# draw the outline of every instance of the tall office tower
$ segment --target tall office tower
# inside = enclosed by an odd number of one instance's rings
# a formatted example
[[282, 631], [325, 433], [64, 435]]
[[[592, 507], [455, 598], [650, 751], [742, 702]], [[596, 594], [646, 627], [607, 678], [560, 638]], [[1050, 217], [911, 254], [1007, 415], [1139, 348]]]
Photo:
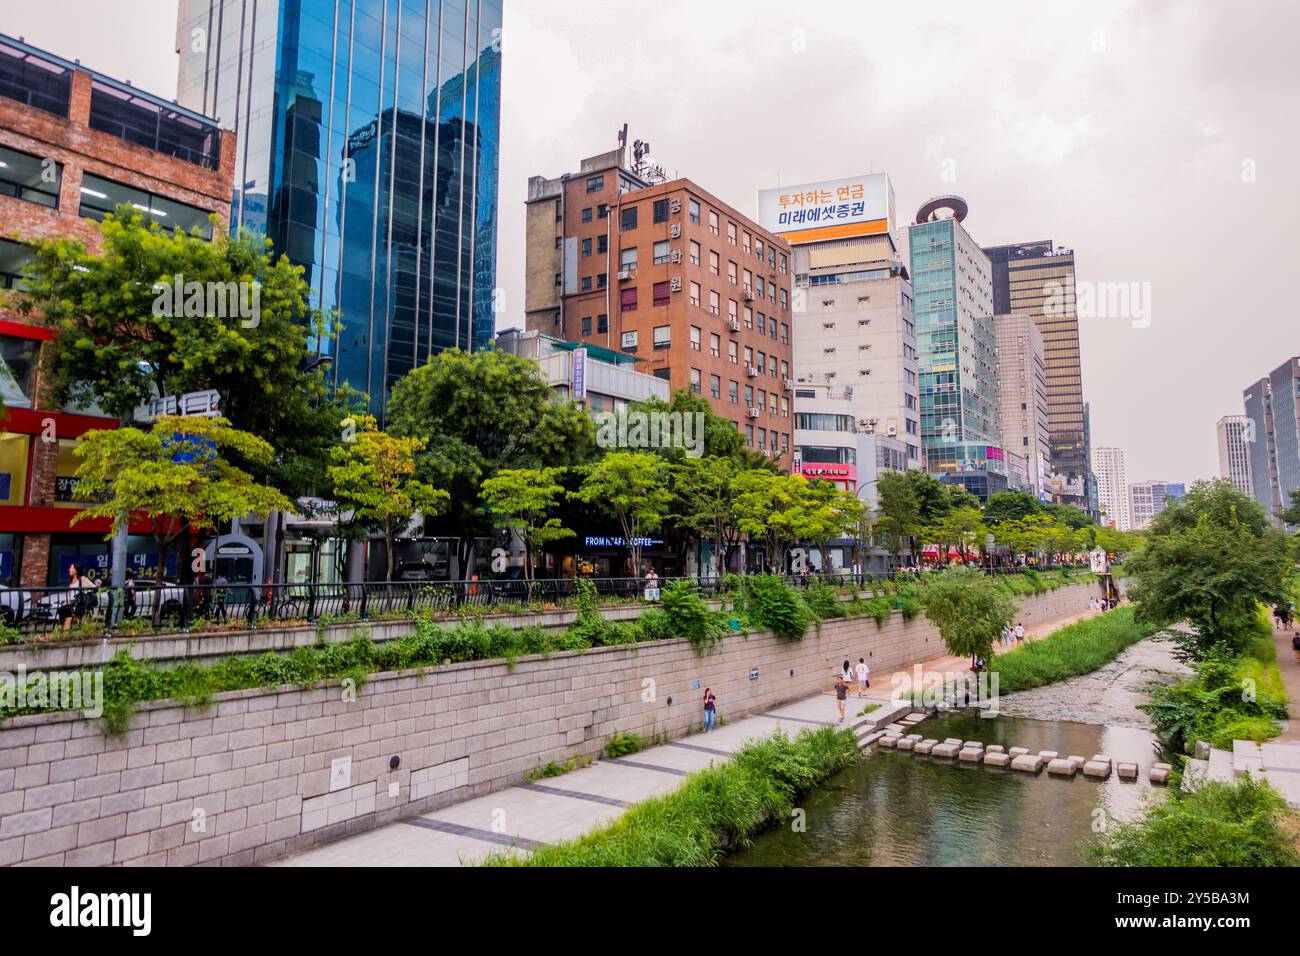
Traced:
[[1006, 448], [1027, 459], [1032, 494], [1047, 498], [1051, 473], [1045, 358], [1042, 337], [1032, 317], [1022, 314], [994, 315], [997, 344], [997, 372], [1002, 440]]
[[1254, 496], [1272, 516], [1290, 505], [1291, 494], [1300, 489], [1300, 381], [1300, 357], [1291, 357], [1267, 377], [1252, 383], [1243, 393], [1245, 415], [1250, 421], [1251, 432], [1248, 436], [1251, 482]]
[[1160, 481], [1145, 481], [1135, 483], [1129, 486], [1129, 518], [1132, 530], [1144, 530], [1149, 527], [1152, 519], [1163, 510], [1173, 500], [1181, 499], [1185, 494], [1185, 484]]
[[1022, 482], [1017, 469], [1011, 467], [1002, 444], [996, 376], [997, 356], [990, 260], [962, 226], [969, 207], [959, 196], [935, 197], [922, 206], [908, 232], [919, 370], [922, 444], [928, 470], [963, 486], [982, 499]]
[[372, 411], [382, 418], [388, 389], [395, 380], [442, 348], [481, 348], [493, 340], [499, 136], [501, 0], [180, 0], [176, 44], [180, 56], [178, 93], [181, 104], [216, 117], [239, 136], [231, 225], [269, 236], [276, 251], [302, 267], [315, 305], [338, 314], [339, 339], [316, 341], [316, 351], [332, 360], [331, 377], [369, 394]]
[[1121, 531], [1131, 531], [1130, 498], [1125, 459], [1123, 449], [1099, 447], [1092, 450], [1092, 469], [1096, 477], [1102, 525], [1110, 525]]
[[1255, 434], [1252, 420], [1246, 416], [1223, 416], [1216, 424], [1220, 477], [1229, 480], [1241, 491], [1253, 495], [1251, 468], [1251, 436]]
[[992, 264], [994, 305], [998, 313], [1025, 313], [1032, 316], [1043, 334], [1046, 359], [1050, 433], [1052, 445], [1052, 468], [1059, 481], [1055, 499], [1087, 510], [1090, 497], [1088, 487], [1089, 451], [1084, 419], [1078, 323], [1075, 302], [1075, 264], [1073, 250], [1053, 246], [1051, 240], [984, 248]]
[[[867, 175], [760, 191], [759, 224], [792, 244], [794, 261], [795, 311], [793, 326], [793, 350], [796, 412], [814, 412], [801, 406], [799, 385], [819, 385], [843, 398], [855, 431], [897, 440], [905, 450], [908, 467], [921, 467], [917, 356], [911, 285], [895, 244], [894, 189], [885, 173]], [[821, 465], [804, 456], [802, 462], [819, 474]]]
[[648, 144], [636, 140], [629, 165], [625, 126], [616, 150], [582, 160], [578, 172], [553, 179], [530, 178], [526, 215], [526, 327], [570, 342], [581, 342], [637, 357], [639, 368], [708, 399], [717, 414], [732, 421], [754, 448], [790, 461], [792, 429], [790, 246], [687, 178], [670, 180], [647, 160]]

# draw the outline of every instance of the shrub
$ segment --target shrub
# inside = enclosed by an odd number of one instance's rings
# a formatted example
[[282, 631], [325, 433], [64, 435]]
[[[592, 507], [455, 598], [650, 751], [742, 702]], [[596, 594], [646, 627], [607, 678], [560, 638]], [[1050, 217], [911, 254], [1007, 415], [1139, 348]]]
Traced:
[[643, 738], [632, 732], [616, 732], [609, 740], [605, 747], [605, 753], [607, 758], [611, 759], [639, 752], [644, 748], [645, 742]]
[[1300, 856], [1281, 822], [1287, 808], [1284, 799], [1266, 785], [1247, 777], [1236, 783], [1208, 782], [1189, 794], [1171, 790], [1167, 801], [1150, 809], [1142, 821], [1114, 825], [1086, 850], [1100, 865], [1136, 867], [1189, 867], [1300, 866]]
[[703, 654], [720, 640], [725, 631], [725, 625], [720, 614], [711, 610], [698, 594], [694, 585], [686, 580], [675, 580], [662, 590], [662, 606], [671, 632], [674, 636], [688, 638], [697, 654]]
[[757, 626], [769, 629], [776, 635], [793, 640], [801, 640], [812, 622], [812, 614], [798, 592], [779, 577], [771, 575], [761, 575], [749, 578], [746, 609], [750, 621]]
[[802, 597], [811, 612], [820, 620], [827, 620], [844, 616], [848, 608], [839, 600], [838, 593], [835, 588], [823, 581], [818, 581], [803, 592]]

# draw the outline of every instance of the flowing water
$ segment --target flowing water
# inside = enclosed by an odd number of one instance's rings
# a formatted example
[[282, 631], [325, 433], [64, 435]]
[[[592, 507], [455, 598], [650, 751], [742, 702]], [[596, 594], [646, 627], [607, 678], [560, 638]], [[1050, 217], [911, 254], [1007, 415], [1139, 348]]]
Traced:
[[1068, 779], [1039, 775], [875, 748], [863, 760], [832, 778], [803, 801], [807, 832], [795, 832], [788, 826], [759, 835], [751, 848], [728, 857], [726, 866], [1048, 866], [1087, 865], [1079, 844], [1108, 822], [1133, 818], [1147, 799], [1160, 799], [1160, 792], [1145, 784], [1150, 765], [1160, 758], [1151, 732], [1141, 729], [1014, 717], [982, 718], [973, 714], [952, 714], [923, 721], [915, 730], [930, 739], [956, 738], [1084, 757], [1104, 752], [1116, 761], [1138, 762], [1141, 783], [1121, 782], [1115, 773], [1104, 782], [1078, 776]]

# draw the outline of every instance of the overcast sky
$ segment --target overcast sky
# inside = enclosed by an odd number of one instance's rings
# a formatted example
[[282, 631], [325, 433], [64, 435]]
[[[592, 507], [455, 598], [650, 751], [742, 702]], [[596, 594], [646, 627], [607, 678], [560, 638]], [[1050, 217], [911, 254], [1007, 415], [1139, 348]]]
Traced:
[[[884, 170], [894, 179], [901, 226], [928, 196], [955, 191], [969, 202], [968, 231], [983, 245], [1047, 239], [1074, 248], [1079, 283], [1133, 283], [1144, 308], [1127, 317], [1081, 317], [1084, 393], [1092, 408], [1092, 443], [1124, 448], [1131, 479], [1190, 480], [1217, 472], [1214, 423], [1223, 414], [1241, 414], [1241, 389], [1300, 351], [1293, 284], [1300, 251], [1294, 166], [1300, 150], [1300, 83], [1296, 82], [1294, 41], [1300, 14], [1289, 0], [1090, 2], [900, 2], [715, 0], [505, 0], [499, 272], [508, 307], [499, 324], [523, 325], [523, 202], [528, 177], [573, 171], [579, 159], [614, 147], [621, 123], [653, 146], [653, 159], [754, 216], [758, 188]], [[0, 0], [0, 29], [166, 96], [175, 96], [175, 0]]]

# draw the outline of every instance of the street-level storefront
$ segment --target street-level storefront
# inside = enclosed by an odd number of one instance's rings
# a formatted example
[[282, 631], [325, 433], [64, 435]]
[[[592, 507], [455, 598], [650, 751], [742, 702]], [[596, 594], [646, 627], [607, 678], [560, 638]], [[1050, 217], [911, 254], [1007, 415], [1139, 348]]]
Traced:
[[599, 578], [640, 577], [652, 566], [660, 577], [671, 577], [680, 575], [677, 553], [661, 535], [651, 535], [640, 538], [642, 568], [634, 570], [631, 566], [631, 556], [621, 532], [582, 534], [562, 542], [551, 554], [554, 558], [554, 566], [559, 577], [594, 577]]

